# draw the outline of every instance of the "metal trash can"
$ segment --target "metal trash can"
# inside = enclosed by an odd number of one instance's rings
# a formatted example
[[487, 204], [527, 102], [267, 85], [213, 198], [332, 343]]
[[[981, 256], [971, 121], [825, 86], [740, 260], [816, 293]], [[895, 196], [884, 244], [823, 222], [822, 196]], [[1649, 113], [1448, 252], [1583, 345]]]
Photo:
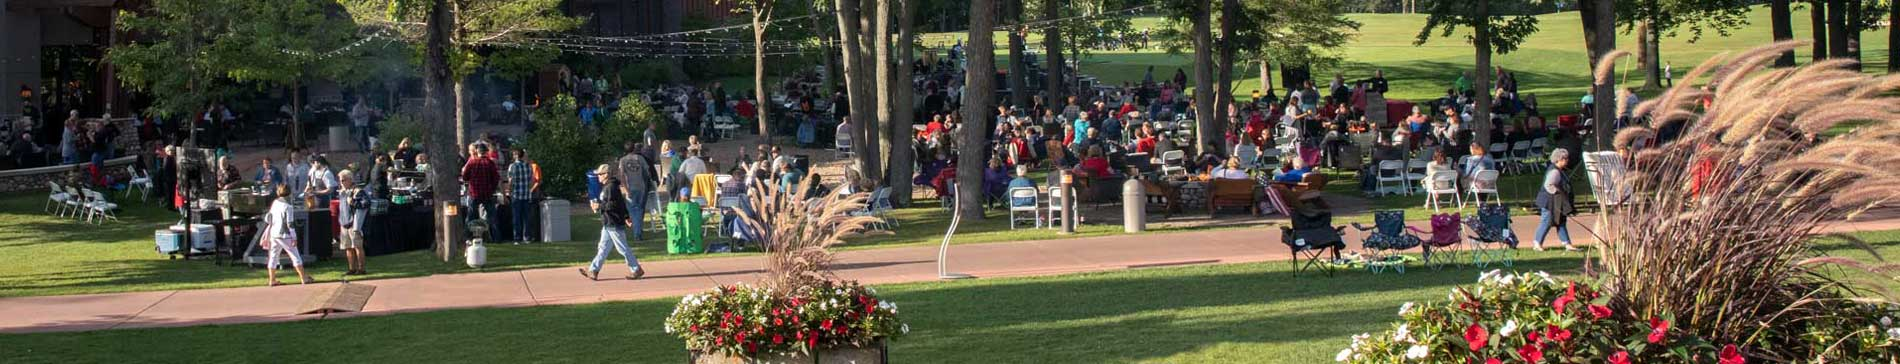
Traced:
[[1135, 179], [1128, 179], [1123, 184], [1122, 189], [1124, 213], [1124, 231], [1128, 233], [1141, 232], [1145, 230], [1145, 213], [1146, 201], [1145, 190], [1141, 182]]
[[571, 210], [570, 203], [564, 200], [551, 199], [541, 202], [541, 242], [558, 242], [571, 240], [570, 222], [571, 218]]
[[353, 150], [355, 147], [355, 142], [350, 138], [349, 126], [330, 126], [328, 129], [329, 143], [328, 145], [331, 151], [340, 151]]

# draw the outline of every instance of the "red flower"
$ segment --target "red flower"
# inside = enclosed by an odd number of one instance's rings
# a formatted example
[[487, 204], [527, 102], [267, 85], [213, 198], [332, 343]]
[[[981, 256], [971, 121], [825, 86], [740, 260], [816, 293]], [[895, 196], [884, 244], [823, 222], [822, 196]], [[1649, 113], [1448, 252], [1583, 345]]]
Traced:
[[1719, 355], [1718, 364], [1745, 364], [1746, 360], [1739, 352], [1736, 346], [1729, 344], [1722, 349]]
[[781, 318], [774, 318], [772, 323], [776, 326], [783, 326], [785, 321]]
[[816, 348], [818, 345], [817, 335], [812, 335], [807, 337], [807, 343], [808, 347], [812, 348]]
[[725, 337], [715, 337], [715, 345], [718, 346], [723, 346], [724, 338]]
[[1618, 351], [1610, 356], [1608, 359], [1608, 364], [1630, 364], [1629, 355], [1627, 351]]
[[1650, 321], [1651, 331], [1647, 338], [1648, 342], [1652, 344], [1658, 344], [1662, 342], [1666, 339], [1666, 333], [1669, 327], [1669, 322], [1661, 320], [1662, 319], [1652, 317]]
[[1502, 364], [1501, 360], [1496, 358], [1490, 358], [1485, 361], [1485, 364]]
[[823, 329], [828, 330], [832, 329], [833, 325], [833, 324], [832, 320], [825, 320], [821, 323], [820, 328]]
[[1602, 319], [1607, 318], [1613, 315], [1613, 312], [1608, 307], [1599, 305], [1588, 305], [1588, 310], [1594, 319]]
[[750, 342], [746, 342], [745, 345], [746, 349], [750, 352], [754, 352], [758, 351], [757, 345], [754, 343]]
[[1527, 330], [1528, 332], [1526, 336], [1527, 341], [1532, 344], [1541, 344], [1543, 340], [1543, 336], [1542, 332], [1534, 330]]
[[1561, 314], [1568, 304], [1575, 301], [1575, 295], [1576, 295], [1574, 282], [1568, 286], [1565, 294], [1554, 300], [1551, 305], [1554, 312]]
[[1518, 349], [1517, 350], [1518, 355], [1524, 360], [1529, 363], [1535, 363], [1541, 361], [1543, 354], [1538, 345], [1534, 344], [1528, 344]]
[[699, 327], [696, 325], [693, 325], [689, 326], [689, 331], [692, 332], [696, 333], [699, 331]]
[[1485, 328], [1475, 323], [1465, 329], [1464, 338], [1468, 341], [1470, 350], [1475, 351], [1479, 351], [1488, 343], [1488, 334]]
[[1552, 324], [1547, 326], [1545, 332], [1545, 336], [1555, 342], [1563, 342], [1568, 340], [1571, 336], [1571, 331]]
[[779, 334], [774, 334], [772, 338], [772, 343], [776, 345], [778, 344], [782, 344], [784, 340], [783, 336]]

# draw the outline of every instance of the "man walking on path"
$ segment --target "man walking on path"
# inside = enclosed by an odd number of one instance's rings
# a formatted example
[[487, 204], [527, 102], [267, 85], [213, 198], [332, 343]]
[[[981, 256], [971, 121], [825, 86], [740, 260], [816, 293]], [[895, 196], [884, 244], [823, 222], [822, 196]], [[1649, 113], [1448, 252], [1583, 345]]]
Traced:
[[616, 161], [619, 171], [619, 178], [622, 182], [620, 191], [626, 198], [626, 210], [630, 218], [630, 232], [634, 241], [642, 240], [644, 214], [649, 201], [654, 180], [654, 171], [651, 164], [642, 152], [643, 144], [632, 141], [624, 142], [623, 150], [627, 153]]
[[598, 274], [609, 252], [610, 246], [626, 258], [630, 273], [626, 278], [630, 280], [638, 279], [644, 275], [644, 271], [639, 267], [638, 262], [625, 240], [625, 228], [631, 224], [626, 204], [627, 198], [624, 194], [620, 183], [615, 176], [611, 166], [603, 164], [596, 168], [595, 173], [602, 185], [601, 196], [590, 205], [602, 217], [602, 226], [596, 254], [588, 267], [580, 269], [580, 273], [591, 280], [598, 280]]

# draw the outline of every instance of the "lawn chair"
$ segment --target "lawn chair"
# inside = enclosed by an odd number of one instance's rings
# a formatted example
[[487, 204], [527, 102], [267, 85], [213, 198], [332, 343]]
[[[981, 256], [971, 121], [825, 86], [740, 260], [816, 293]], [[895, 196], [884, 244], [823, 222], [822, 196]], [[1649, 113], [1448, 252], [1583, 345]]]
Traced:
[[1325, 254], [1329, 249], [1332, 256], [1337, 258], [1339, 250], [1346, 248], [1343, 238], [1343, 226], [1332, 226], [1324, 222], [1330, 219], [1330, 215], [1319, 218], [1306, 218], [1293, 214], [1291, 227], [1282, 226], [1282, 242], [1287, 245], [1294, 255], [1294, 259], [1290, 261], [1293, 266], [1295, 275], [1316, 268], [1330, 277], [1336, 270], [1333, 262], [1325, 259]]
[[1457, 190], [1457, 180], [1458, 176], [1455, 172], [1445, 171], [1430, 176], [1425, 180], [1423, 186], [1428, 196], [1427, 205], [1434, 210], [1435, 213], [1440, 211], [1440, 196], [1448, 195], [1452, 197], [1457, 206], [1463, 207], [1463, 202]]
[[1405, 167], [1403, 175], [1405, 179], [1403, 185], [1407, 195], [1411, 195], [1414, 188], [1421, 190], [1423, 186], [1422, 182], [1428, 177], [1425, 172], [1428, 170], [1429, 162], [1421, 160], [1410, 160], [1405, 162]]
[[141, 201], [145, 201], [147, 197], [152, 191], [154, 185], [151, 176], [142, 174], [134, 167], [129, 165], [126, 167], [130, 177], [125, 192], [125, 197], [129, 198], [135, 189], [140, 190]]
[[1492, 159], [1496, 167], [1501, 170], [1510, 168], [1509, 148], [1509, 144], [1500, 142], [1498, 143], [1491, 143], [1487, 149], [1487, 153]]
[[835, 137], [834, 146], [834, 159], [838, 159], [841, 160], [855, 156], [855, 155], [852, 149], [852, 139], [850, 138], [850, 134], [843, 134], [841, 133]]
[[1049, 186], [1047, 192], [1048, 198], [1045, 202], [1047, 209], [1047, 213], [1050, 221], [1046, 226], [1053, 228], [1059, 224], [1061, 215], [1064, 211], [1064, 204], [1061, 200], [1066, 197], [1061, 186]]
[[1509, 156], [1511, 167], [1521, 173], [1535, 169], [1531, 165], [1535, 160], [1530, 151], [1530, 141], [1520, 141], [1513, 144]]
[[67, 205], [67, 201], [73, 197], [63, 190], [63, 188], [56, 182], [48, 181], [49, 191], [48, 200], [42, 209], [57, 216], [63, 216]]
[[1283, 159], [1284, 151], [1277, 148], [1269, 148], [1262, 151], [1256, 160], [1255, 165], [1262, 169], [1271, 169], [1280, 165]]
[[1468, 242], [1474, 265], [1481, 268], [1493, 263], [1508, 267], [1514, 263], [1518, 241], [1510, 226], [1509, 208], [1502, 204], [1479, 207], [1477, 214], [1466, 218], [1465, 224], [1471, 228], [1474, 235], [1468, 236]]
[[1463, 242], [1461, 214], [1455, 213], [1433, 215], [1430, 221], [1432, 230], [1428, 231], [1422, 230], [1408, 226], [1408, 230], [1421, 234], [1425, 234], [1430, 237], [1422, 241], [1423, 253], [1423, 261], [1435, 270], [1440, 269], [1445, 265], [1455, 262]]
[[[1376, 184], [1375, 193], [1382, 195], [1389, 195], [1403, 193], [1407, 190], [1404, 172], [1404, 161], [1394, 160], [1383, 160], [1378, 163], [1378, 167], [1376, 173]], [[1397, 190], [1390, 190], [1386, 187], [1388, 183], [1394, 184]]]
[[1369, 271], [1376, 274], [1391, 269], [1403, 275], [1407, 257], [1396, 253], [1421, 245], [1423, 241], [1416, 236], [1406, 232], [1403, 210], [1383, 210], [1374, 212], [1376, 226], [1369, 228], [1353, 222], [1352, 226], [1362, 232], [1377, 229], [1363, 240], [1363, 246], [1366, 251], [1366, 265]]
[[71, 186], [64, 186], [65, 193], [69, 196], [65, 203], [65, 210], [71, 216], [61, 215], [77, 219], [84, 213], [88, 212], [88, 205], [89, 201], [88, 196], [84, 195], [78, 188]]
[[[1043, 216], [1037, 200], [1038, 192], [1036, 188], [1030, 187], [1018, 187], [1009, 189], [1008, 194], [1008, 210], [1011, 230], [1015, 230], [1017, 221], [1022, 220], [1019, 216], [1026, 213], [1028, 218], [1036, 228], [1043, 228]], [[1022, 203], [1019, 199], [1027, 199], [1027, 203]]]
[[1590, 186], [1598, 204], [1605, 208], [1621, 206], [1629, 202], [1634, 191], [1620, 182], [1627, 172], [1622, 156], [1613, 151], [1581, 153]]
[[1163, 164], [1161, 170], [1164, 175], [1172, 175], [1177, 173], [1185, 175], [1187, 171], [1184, 165], [1185, 153], [1180, 150], [1169, 150], [1161, 154], [1160, 158]]
[[1499, 171], [1492, 169], [1488, 169], [1479, 171], [1472, 176], [1467, 191], [1471, 196], [1470, 200], [1479, 208], [1483, 207], [1482, 198], [1483, 194], [1489, 194], [1493, 195], [1494, 204], [1503, 205], [1498, 189]]
[[[83, 191], [87, 201], [85, 205], [87, 212], [87, 221], [96, 224], [101, 224], [108, 218], [116, 222], [119, 221], [115, 213], [119, 208], [117, 204], [109, 202], [106, 198], [104, 194], [95, 190], [87, 189]], [[96, 216], [97, 220], [93, 220]]]
[[1262, 169], [1258, 163], [1260, 152], [1251, 146], [1242, 145], [1236, 147], [1233, 155], [1239, 160], [1241, 167], [1250, 170]]

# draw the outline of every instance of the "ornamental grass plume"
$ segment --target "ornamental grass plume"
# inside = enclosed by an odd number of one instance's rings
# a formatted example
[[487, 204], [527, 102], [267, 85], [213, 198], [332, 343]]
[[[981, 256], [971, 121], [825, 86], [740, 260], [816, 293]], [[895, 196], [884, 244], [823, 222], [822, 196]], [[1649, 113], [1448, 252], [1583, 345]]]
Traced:
[[879, 218], [871, 216], [853, 216], [854, 212], [863, 210], [866, 204], [867, 193], [844, 194], [836, 190], [819, 195], [812, 193], [813, 185], [820, 178], [814, 173], [808, 175], [789, 192], [771, 183], [757, 183], [749, 187], [751, 212], [739, 214], [739, 219], [746, 229], [756, 233], [760, 243], [766, 250], [764, 285], [779, 292], [795, 292], [800, 288], [816, 285], [834, 278], [829, 265], [834, 259], [829, 247], [842, 243], [842, 236], [864, 230], [868, 225], [878, 222]]
[[[1804, 40], [1774, 43], [1735, 55], [1714, 57], [1695, 68], [1684, 81], [1637, 107], [1635, 116], [1685, 124], [1677, 140], [1638, 144], [1657, 135], [1647, 127], [1628, 130], [1616, 138], [1619, 147], [1631, 147], [1634, 155], [1620, 184], [1636, 191], [1628, 204], [1606, 207], [1603, 221], [1611, 227], [1599, 252], [1602, 276], [1615, 306], [1639, 318], [1673, 313], [1680, 328], [1715, 342], [1735, 343], [1751, 348], [1747, 355], [1773, 361], [1806, 360], [1828, 356], [1827, 349], [1803, 345], [1788, 328], [1835, 317], [1834, 307], [1853, 302], [1889, 302], [1892, 297], [1878, 284], [1840, 278], [1828, 270], [1862, 270], [1889, 277], [1899, 268], [1891, 264], [1822, 256], [1810, 246], [1824, 228], [1900, 198], [1900, 194], [1900, 106], [1900, 76], [1875, 77], [1844, 69], [1851, 62], [1831, 60], [1791, 69], [1763, 70], [1780, 53], [1808, 44]], [[1821, 133], [1846, 122], [1858, 126], [1852, 131], [1830, 137]], [[1710, 98], [1707, 108], [1697, 101]], [[1706, 79], [1707, 86], [1692, 85]]]

